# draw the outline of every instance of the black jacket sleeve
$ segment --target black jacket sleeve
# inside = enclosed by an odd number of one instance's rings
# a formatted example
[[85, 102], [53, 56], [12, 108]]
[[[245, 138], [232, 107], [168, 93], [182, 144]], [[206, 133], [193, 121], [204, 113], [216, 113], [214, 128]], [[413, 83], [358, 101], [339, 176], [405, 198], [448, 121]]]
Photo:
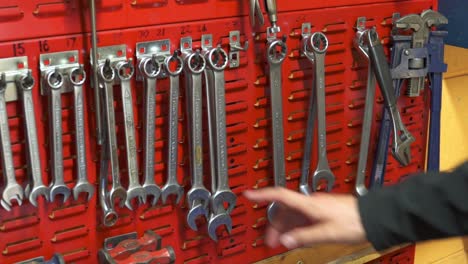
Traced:
[[468, 234], [468, 161], [451, 172], [421, 174], [413, 176], [398, 185], [387, 187], [377, 190], [373, 190], [358, 199], [360, 215], [368, 239], [376, 250], [381, 250], [404, 243], [466, 235]]

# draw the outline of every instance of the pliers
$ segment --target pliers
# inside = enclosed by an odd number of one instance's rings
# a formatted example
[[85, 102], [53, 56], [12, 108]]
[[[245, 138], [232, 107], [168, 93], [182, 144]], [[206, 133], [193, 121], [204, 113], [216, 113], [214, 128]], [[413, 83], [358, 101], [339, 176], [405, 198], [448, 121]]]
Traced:
[[[276, 33], [280, 32], [280, 28], [277, 24], [277, 9], [276, 0], [265, 0], [265, 7], [267, 11], [271, 25], [271, 33]], [[251, 26], [255, 28], [256, 22], [257, 19], [260, 26], [264, 25], [264, 19], [262, 11], [260, 5], [259, 0], [250, 0], [250, 18]]]

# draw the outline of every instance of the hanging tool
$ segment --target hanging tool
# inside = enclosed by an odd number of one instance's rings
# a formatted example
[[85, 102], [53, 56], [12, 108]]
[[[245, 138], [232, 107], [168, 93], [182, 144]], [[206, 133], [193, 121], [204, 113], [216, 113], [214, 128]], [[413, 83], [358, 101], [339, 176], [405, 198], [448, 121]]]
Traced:
[[110, 262], [115, 261], [124, 260], [129, 257], [133, 254], [139, 251], [155, 251], [161, 249], [162, 239], [158, 234], [151, 230], [147, 230], [140, 239], [132, 238], [120, 239], [117, 237], [106, 239], [107, 245], [112, 244], [116, 244], [109, 248], [104, 248], [99, 250], [98, 256], [100, 263], [105, 262]]
[[[271, 33], [275, 34], [280, 32], [281, 30], [279, 26], [277, 24], [278, 19], [277, 16], [277, 7], [276, 0], [265, 0], [265, 7], [270, 21], [271, 27], [268, 28], [268, 32]], [[259, 23], [259, 25], [264, 25], [264, 20], [262, 11], [260, 5], [259, 0], [250, 0], [250, 18], [251, 26], [255, 28], [256, 22], [257, 19]]]
[[[95, 118], [96, 116], [96, 127], [97, 141], [98, 145], [102, 144], [103, 133], [102, 124], [102, 118], [100, 110], [101, 108], [100, 103], [101, 103], [100, 99], [99, 84], [99, 80], [98, 74], [99, 68], [97, 63], [93, 63], [92, 68], [93, 72], [92, 77], [93, 77], [92, 82], [94, 90]], [[91, 42], [92, 46], [91, 55], [91, 62], [98, 62], [98, 52], [97, 43], [98, 41], [97, 36], [96, 13], [96, 7], [95, 0], [89, 0], [89, 8], [91, 24]]]

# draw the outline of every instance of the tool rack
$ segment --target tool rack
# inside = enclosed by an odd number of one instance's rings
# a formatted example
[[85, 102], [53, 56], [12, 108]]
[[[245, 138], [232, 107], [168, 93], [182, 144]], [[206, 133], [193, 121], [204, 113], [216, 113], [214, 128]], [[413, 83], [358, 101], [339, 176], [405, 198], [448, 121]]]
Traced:
[[[229, 31], [240, 31], [240, 44], [250, 41], [249, 50], [239, 53], [239, 67], [226, 69], [226, 100], [230, 187], [238, 196], [238, 203], [232, 214], [233, 228], [231, 235], [224, 233], [217, 243], [210, 240], [203, 225], [198, 233], [189, 229], [185, 221], [187, 206], [175, 206], [170, 203], [153, 207], [146, 204], [132, 211], [118, 207], [119, 220], [114, 227], [103, 227], [97, 192], [88, 203], [83, 196], [77, 202], [70, 198], [64, 205], [60, 200], [50, 204], [40, 198], [37, 209], [25, 200], [22, 206], [13, 205], [12, 212], [0, 210], [0, 263], [11, 263], [39, 256], [49, 258], [56, 252], [62, 253], [67, 263], [94, 263], [105, 238], [135, 231], [140, 235], [149, 228], [164, 238], [162, 243], [173, 246], [177, 257], [176, 263], [250, 263], [284, 252], [284, 248], [272, 250], [264, 245], [264, 231], [267, 224], [265, 204], [252, 204], [241, 195], [244, 190], [261, 188], [272, 185], [272, 157], [270, 149], [270, 130], [268, 85], [265, 69], [266, 28], [258, 28], [252, 33], [248, 16], [248, 1], [222, 0], [97, 0], [98, 47], [125, 44], [127, 56], [135, 59], [137, 42], [171, 39], [172, 49], [178, 48], [181, 37], [192, 36], [194, 47], [200, 47], [201, 34], [212, 34], [214, 41], [229, 51]], [[301, 39], [301, 24], [310, 22], [313, 30], [325, 33], [331, 43], [326, 57], [327, 135], [330, 166], [337, 178], [333, 189], [335, 193], [352, 193], [356, 170], [366, 83], [367, 65], [356, 54], [352, 44], [357, 17], [367, 16], [368, 26], [376, 26], [383, 43], [388, 45], [393, 13], [398, 12], [404, 15], [436, 7], [436, 0], [393, 1], [387, 0], [278, 1], [279, 23], [283, 34], [287, 36], [288, 54], [283, 67], [283, 95], [287, 188], [298, 190], [309, 91], [312, 84], [312, 69], [300, 55]], [[51, 180], [49, 163], [47, 102], [40, 92], [40, 55], [46, 53], [78, 50], [78, 62], [84, 65], [90, 77], [90, 33], [87, 1], [71, 0], [9, 0], [0, 2], [0, 58], [26, 56], [36, 82], [33, 92], [43, 178], [47, 185]], [[424, 171], [425, 167], [429, 93], [426, 88], [421, 96], [413, 98], [401, 96], [398, 102], [403, 120], [416, 138], [412, 151], [412, 163], [406, 167], [400, 167], [393, 157], [389, 157], [385, 184], [394, 184], [407, 174]], [[20, 103], [12, 100], [7, 106], [16, 177], [24, 186], [27, 179], [25, 139]], [[163, 79], [158, 85], [156, 120], [156, 181], [161, 186], [165, 183], [167, 94], [168, 82]], [[64, 160], [65, 181], [71, 188], [74, 184], [76, 167], [74, 142], [73, 103], [72, 93], [63, 93], [62, 98]], [[84, 85], [88, 175], [97, 188], [100, 150], [97, 146], [92, 88], [88, 82]], [[190, 184], [184, 103], [182, 103], [179, 124], [179, 155], [178, 178], [188, 191]], [[138, 159], [142, 154], [142, 85], [133, 78], [133, 91]], [[375, 146], [383, 100], [379, 94], [375, 106], [370, 157]], [[116, 108], [117, 125], [122, 126], [121, 109]], [[123, 129], [118, 129], [119, 145], [123, 148]], [[312, 156], [312, 169], [316, 162], [316, 152]], [[120, 162], [125, 165], [124, 154], [120, 153]], [[369, 158], [368, 173], [372, 165]]]

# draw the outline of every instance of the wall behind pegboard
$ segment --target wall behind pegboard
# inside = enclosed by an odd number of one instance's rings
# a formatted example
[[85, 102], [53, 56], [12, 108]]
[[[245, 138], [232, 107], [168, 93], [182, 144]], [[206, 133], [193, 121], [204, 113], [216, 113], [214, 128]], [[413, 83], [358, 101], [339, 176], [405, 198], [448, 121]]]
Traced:
[[[229, 31], [240, 30], [243, 41], [248, 40], [251, 44], [248, 52], [241, 52], [240, 68], [226, 70], [226, 102], [230, 185], [239, 198], [233, 214], [233, 230], [231, 235], [223, 233], [218, 243], [211, 242], [206, 233], [206, 224], [202, 223], [199, 233], [190, 230], [185, 222], [187, 206], [159, 205], [152, 207], [144, 204], [133, 211], [118, 208], [119, 220], [113, 228], [102, 226], [101, 212], [96, 194], [89, 203], [82, 197], [77, 201], [47, 203], [41, 199], [37, 209], [25, 201], [21, 207], [14, 206], [11, 212], [0, 211], [0, 237], [0, 263], [10, 263], [38, 256], [49, 258], [56, 252], [62, 253], [67, 261], [75, 263], [95, 263], [104, 238], [134, 231], [141, 235], [150, 228], [162, 236], [164, 245], [172, 245], [176, 251], [177, 263], [251, 263], [285, 251], [284, 247], [274, 250], [265, 246], [263, 238], [266, 225], [266, 204], [252, 204], [240, 195], [245, 190], [273, 185], [268, 83], [265, 55], [265, 28], [257, 28], [255, 35], [250, 28], [247, 9], [248, 1], [220, 0], [188, 1], [120, 0], [97, 0], [99, 46], [126, 44], [128, 56], [135, 58], [136, 43], [170, 38], [172, 49], [179, 48], [180, 37], [191, 36], [194, 40], [194, 46], [200, 47], [201, 34], [212, 34], [215, 42], [222, 44], [225, 50], [229, 49]], [[352, 48], [356, 18], [366, 16], [370, 25], [375, 25], [384, 43], [388, 45], [392, 14], [399, 11], [402, 15], [417, 13], [432, 6], [433, 0], [401, 1], [336, 0], [329, 1], [278, 1], [279, 21], [283, 34], [287, 36], [288, 56], [283, 65], [283, 94], [287, 187], [296, 190], [298, 188], [309, 92], [312, 82], [312, 67], [305, 58], [299, 56], [302, 23], [311, 22], [315, 31], [323, 31], [327, 36], [331, 44], [326, 57], [327, 135], [330, 166], [337, 177], [333, 192], [342, 193], [352, 192], [356, 173], [367, 72], [367, 66]], [[78, 49], [81, 61], [89, 73], [90, 36], [82, 32], [89, 32], [88, 1], [18, 1], [10, 0], [0, 2], [0, 57], [28, 56], [30, 67], [36, 80], [34, 94], [43, 176], [46, 183], [51, 181], [49, 164], [47, 100], [39, 93], [39, 54]], [[426, 88], [422, 96], [415, 98], [400, 97], [399, 104], [403, 120], [417, 140], [411, 149], [413, 159], [408, 167], [402, 167], [391, 157], [388, 161], [386, 180], [388, 184], [397, 182], [401, 176], [423, 170], [425, 162], [428, 93]], [[158, 82], [156, 118], [156, 180], [161, 187], [165, 181], [168, 95], [168, 80]], [[17, 178], [24, 186], [26, 182], [26, 157], [21, 105], [18, 101], [7, 104]], [[74, 144], [73, 95], [64, 93], [62, 102], [65, 178], [70, 187], [74, 185], [76, 168]], [[88, 81], [85, 87], [87, 154], [88, 172], [93, 183], [97, 186], [100, 150], [96, 142], [93, 99], [93, 92]], [[188, 191], [190, 185], [184, 91], [180, 100], [178, 178]], [[139, 161], [143, 154], [142, 100], [143, 88], [142, 83], [132, 80]], [[125, 148], [123, 137], [121, 106], [116, 111], [120, 150], [121, 178], [126, 179]], [[377, 94], [371, 149], [375, 147], [383, 99]], [[311, 169], [315, 168], [317, 154], [313, 151]], [[116, 101], [120, 102], [119, 91], [115, 88]]]

